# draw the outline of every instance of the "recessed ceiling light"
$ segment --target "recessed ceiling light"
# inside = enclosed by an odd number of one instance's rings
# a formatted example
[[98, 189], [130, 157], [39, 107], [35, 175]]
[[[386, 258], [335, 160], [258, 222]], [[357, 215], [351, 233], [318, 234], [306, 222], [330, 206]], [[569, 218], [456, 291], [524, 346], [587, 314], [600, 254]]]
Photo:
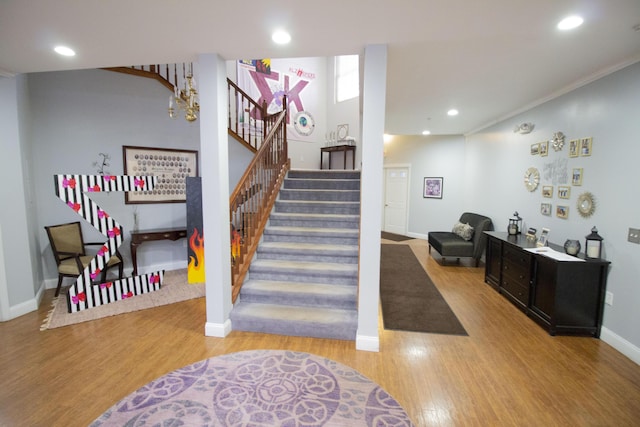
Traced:
[[393, 138], [393, 136], [389, 134], [385, 134], [384, 133], [383, 138], [384, 143], [392, 142], [391, 141]]
[[422, 130], [422, 135], [429, 135], [432, 133], [428, 130], [424, 130], [423, 132]]
[[75, 51], [68, 47], [64, 46], [56, 46], [54, 49], [55, 52], [61, 55], [66, 56], [74, 56], [76, 55]]
[[573, 29], [579, 26], [583, 23], [583, 19], [582, 17], [573, 15], [575, 16], [570, 16], [566, 18], [565, 18], [558, 23], [557, 28], [561, 30], [568, 30]]
[[459, 114], [458, 110], [456, 109], [451, 109], [446, 113], [450, 116], [455, 116]]
[[275, 43], [280, 44], [287, 44], [291, 41], [291, 37], [289, 33], [283, 30], [276, 30], [272, 35], [272, 39]]

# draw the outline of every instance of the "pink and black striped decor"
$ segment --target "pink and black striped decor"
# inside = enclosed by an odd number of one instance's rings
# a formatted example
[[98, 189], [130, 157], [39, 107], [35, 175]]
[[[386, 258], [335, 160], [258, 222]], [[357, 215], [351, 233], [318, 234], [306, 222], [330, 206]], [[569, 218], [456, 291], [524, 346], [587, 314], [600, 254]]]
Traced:
[[160, 289], [164, 274], [164, 270], [98, 284], [94, 284], [92, 280], [100, 277], [101, 270], [123, 242], [124, 231], [121, 225], [99, 206], [89, 197], [89, 193], [123, 191], [151, 191], [155, 185], [157, 178], [152, 176], [74, 175], [66, 174], [54, 176], [56, 195], [68, 206], [84, 219], [91, 224], [108, 239], [75, 282], [70, 288], [67, 294], [69, 313], [76, 312]]

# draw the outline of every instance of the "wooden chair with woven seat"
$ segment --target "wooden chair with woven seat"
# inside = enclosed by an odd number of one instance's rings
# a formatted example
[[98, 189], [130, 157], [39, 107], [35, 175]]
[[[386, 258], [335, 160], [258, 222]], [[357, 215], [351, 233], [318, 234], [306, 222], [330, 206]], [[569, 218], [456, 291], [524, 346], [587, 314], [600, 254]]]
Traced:
[[[105, 242], [84, 242], [80, 223], [79, 221], [70, 223], [44, 227], [47, 233], [57, 266], [58, 272], [58, 281], [55, 296], [59, 295], [62, 283], [65, 277], [77, 278], [94, 257], [96, 255], [87, 255], [86, 246], [95, 245], [102, 246]], [[110, 258], [106, 266], [101, 272], [101, 281], [106, 283], [107, 272], [111, 267], [118, 266], [118, 278], [122, 280], [124, 263], [122, 257], [117, 250], [116, 254]]]

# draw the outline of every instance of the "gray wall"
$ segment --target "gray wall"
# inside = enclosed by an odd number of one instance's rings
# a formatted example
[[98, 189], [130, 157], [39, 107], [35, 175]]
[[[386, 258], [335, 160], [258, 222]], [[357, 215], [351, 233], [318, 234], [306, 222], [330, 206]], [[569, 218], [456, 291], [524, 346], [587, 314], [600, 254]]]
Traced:
[[[463, 149], [459, 139], [452, 137], [406, 137], [387, 145], [385, 163], [410, 163], [412, 171], [409, 234], [422, 235], [437, 229], [447, 230], [452, 226], [459, 212], [466, 210], [475, 211], [492, 217], [497, 230], [505, 231], [510, 217], [516, 209], [524, 219], [524, 227], [551, 228], [550, 241], [561, 244], [568, 238], [579, 239], [584, 247], [584, 238], [595, 224], [604, 240], [604, 257], [612, 262], [607, 289], [614, 294], [613, 306], [605, 305], [603, 339], [640, 364], [640, 312], [637, 308], [640, 304], [640, 245], [627, 242], [628, 227], [640, 228], [640, 200], [634, 199], [638, 178], [634, 175], [640, 155], [638, 140], [640, 133], [640, 62], [628, 67], [539, 106], [465, 138]], [[572, 186], [570, 200], [557, 198], [557, 184], [554, 185], [554, 198], [542, 198], [541, 186], [551, 184], [551, 179], [544, 174], [545, 165], [565, 161], [570, 174], [572, 168], [584, 168], [583, 186]], [[424, 176], [444, 176], [444, 197], [442, 201], [422, 199], [420, 178]], [[550, 139], [559, 130], [566, 135], [565, 148], [557, 153], [551, 148], [547, 157], [530, 155], [531, 144]], [[568, 140], [593, 136], [593, 154], [589, 157], [568, 158]], [[595, 214], [586, 220], [576, 210], [577, 196], [586, 191], [594, 193], [597, 204]], [[541, 171], [541, 185], [533, 193], [526, 190], [523, 181], [525, 170], [533, 165]], [[524, 122], [532, 122], [536, 127], [531, 134], [521, 135], [513, 132], [514, 127]], [[568, 220], [555, 217], [555, 207], [558, 203], [570, 206]], [[554, 208], [553, 216], [540, 215], [541, 202], [551, 202]]]

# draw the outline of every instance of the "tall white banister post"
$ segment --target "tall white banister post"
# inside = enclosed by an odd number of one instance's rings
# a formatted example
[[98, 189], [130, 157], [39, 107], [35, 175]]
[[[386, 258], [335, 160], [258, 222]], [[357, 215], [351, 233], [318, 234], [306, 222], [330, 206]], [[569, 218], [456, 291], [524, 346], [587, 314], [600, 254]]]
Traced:
[[372, 45], [365, 48], [362, 94], [362, 149], [360, 251], [358, 319], [358, 329], [356, 339], [356, 348], [360, 350], [379, 351], [378, 317], [381, 237], [383, 172], [383, 140], [385, 117], [387, 45]]
[[224, 60], [215, 54], [203, 54], [199, 56], [198, 73], [200, 109], [200, 153], [202, 185], [202, 198], [205, 264], [206, 296], [206, 313], [205, 336], [225, 337], [231, 330], [229, 315], [232, 307], [231, 292], [230, 238], [229, 227], [229, 188], [227, 126], [227, 95], [226, 66]]

